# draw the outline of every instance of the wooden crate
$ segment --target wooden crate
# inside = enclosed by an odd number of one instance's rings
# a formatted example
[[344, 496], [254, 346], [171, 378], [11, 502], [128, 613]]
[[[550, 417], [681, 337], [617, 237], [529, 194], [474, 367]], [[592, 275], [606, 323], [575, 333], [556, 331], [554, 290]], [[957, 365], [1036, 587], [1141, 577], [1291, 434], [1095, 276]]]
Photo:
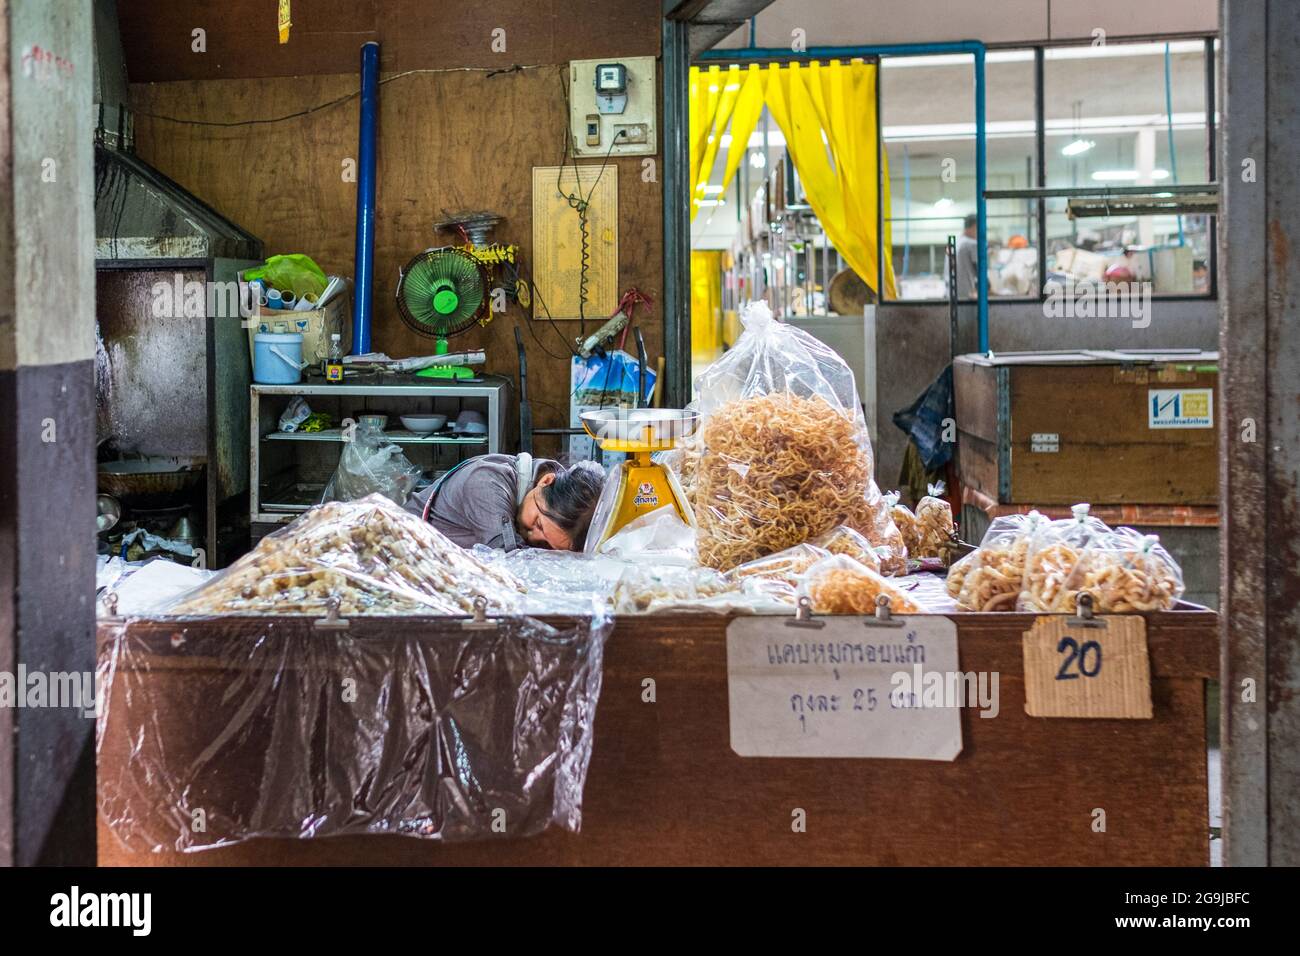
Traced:
[[[1186, 609], [1147, 615], [1154, 716], [1151, 720], [1034, 719], [1025, 714], [1021, 637], [1034, 618], [1020, 614], [955, 614], [961, 668], [1000, 673], [1000, 714], [993, 720], [962, 710], [963, 750], [955, 761], [741, 758], [730, 747], [725, 616], [693, 614], [620, 618], [608, 643], [580, 833], [549, 831], [535, 838], [444, 845], [400, 836], [343, 836], [314, 840], [258, 840], [191, 854], [127, 852], [99, 819], [99, 862], [103, 865], [1109, 865], [1205, 866], [1209, 857], [1205, 682], [1218, 674], [1217, 616], [1212, 611]], [[196, 694], [218, 695], [238, 676], [179, 652], [137, 661], [133, 671], [112, 676], [143, 691], [145, 681], [162, 704], [156, 715], [160, 727], [196, 721]], [[110, 722], [98, 752], [101, 776], [132, 755], [132, 745]], [[445, 623], [354, 619], [353, 626], [378, 635], [393, 628], [449, 626]], [[176, 625], [140, 621], [138, 634], [171, 633]], [[807, 833], [791, 832], [792, 809], [807, 811]], [[643, 680], [655, 679], [657, 702], [643, 701]], [[310, 627], [309, 621], [281, 619], [274, 631]], [[1093, 831], [1093, 810], [1106, 809], [1106, 831]], [[184, 766], [190, 755], [175, 752], [173, 759]], [[232, 767], [231, 774], [261, 771]]]
[[[961, 482], [1002, 504], [1135, 504], [1210, 505], [1218, 502], [1218, 424], [1213, 417], [1217, 353], [1184, 350], [1145, 352], [1032, 352], [959, 356], [953, 365], [958, 438], [957, 458]], [[1189, 424], [1203, 411], [1213, 424]]]

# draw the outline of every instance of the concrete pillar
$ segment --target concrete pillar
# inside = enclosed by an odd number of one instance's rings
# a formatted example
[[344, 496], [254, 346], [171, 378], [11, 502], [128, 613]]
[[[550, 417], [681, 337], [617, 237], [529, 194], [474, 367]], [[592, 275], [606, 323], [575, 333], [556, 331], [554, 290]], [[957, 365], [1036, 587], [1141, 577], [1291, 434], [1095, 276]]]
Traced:
[[94, 721], [79, 708], [15, 706], [33, 701], [18, 677], [37, 674], [42, 678], [93, 671], [94, 495], [95, 486], [92, 45], [90, 3], [41, 0], [0, 0], [0, 865], [94, 863]]
[[1221, 494], [1223, 498], [1221, 525], [1222, 725], [1226, 864], [1300, 866], [1300, 558], [1300, 294], [1300, 133], [1294, 120], [1300, 104], [1300, 20], [1293, 0], [1221, 0], [1221, 131], [1218, 169], [1222, 185], [1219, 236]]

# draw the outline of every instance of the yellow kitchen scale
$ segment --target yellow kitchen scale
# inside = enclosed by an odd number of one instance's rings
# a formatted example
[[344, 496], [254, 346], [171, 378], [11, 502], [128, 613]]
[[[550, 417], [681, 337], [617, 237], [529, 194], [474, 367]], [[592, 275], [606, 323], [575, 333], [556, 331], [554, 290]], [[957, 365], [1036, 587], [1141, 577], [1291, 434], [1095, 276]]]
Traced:
[[675, 476], [668, 467], [652, 460], [652, 453], [673, 448], [681, 440], [693, 435], [699, 428], [699, 412], [685, 410], [608, 408], [583, 412], [580, 417], [585, 430], [605, 451], [622, 452], [631, 456], [611, 471], [601, 495], [587, 540], [587, 551], [592, 554], [609, 538], [635, 519], [664, 507], [671, 506], [688, 526], [696, 527], [693, 512]]

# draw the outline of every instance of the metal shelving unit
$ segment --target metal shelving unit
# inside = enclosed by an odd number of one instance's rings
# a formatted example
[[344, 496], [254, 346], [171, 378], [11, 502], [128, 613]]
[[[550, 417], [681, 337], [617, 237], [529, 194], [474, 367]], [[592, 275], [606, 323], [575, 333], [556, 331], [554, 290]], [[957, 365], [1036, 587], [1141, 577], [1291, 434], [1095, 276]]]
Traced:
[[508, 379], [492, 375], [469, 381], [443, 381], [411, 376], [361, 376], [344, 384], [327, 384], [318, 378], [294, 385], [251, 385], [250, 390], [250, 521], [254, 539], [288, 522], [318, 502], [326, 484], [336, 468], [345, 443], [341, 426], [311, 433], [278, 431], [279, 417], [295, 396], [304, 398], [313, 411], [329, 412], [336, 422], [368, 412], [383, 412], [396, 424], [400, 415], [418, 412], [447, 414], [449, 425], [463, 409], [480, 410], [487, 420], [488, 434], [482, 437], [456, 436], [446, 430], [425, 436], [398, 427], [384, 430], [385, 437], [407, 449], [407, 455], [431, 479], [466, 457], [511, 449], [514, 415], [505, 413], [510, 407], [512, 386]]

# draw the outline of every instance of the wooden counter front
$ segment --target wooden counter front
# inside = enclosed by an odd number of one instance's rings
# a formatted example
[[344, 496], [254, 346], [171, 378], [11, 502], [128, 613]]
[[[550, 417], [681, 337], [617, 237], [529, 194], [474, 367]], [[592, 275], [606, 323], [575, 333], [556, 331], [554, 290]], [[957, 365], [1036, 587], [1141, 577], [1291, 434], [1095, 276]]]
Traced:
[[[1205, 681], [1218, 675], [1216, 614], [1202, 610], [1180, 610], [1147, 616], [1154, 714], [1151, 720], [1034, 719], [1024, 713], [1021, 636], [1033, 617], [1019, 614], [957, 614], [961, 669], [1000, 672], [1000, 714], [990, 720], [962, 711], [963, 751], [953, 763], [894, 760], [740, 758], [730, 750], [725, 631], [728, 617], [695, 615], [620, 618], [607, 648], [580, 834], [550, 831], [537, 838], [447, 845], [410, 838], [351, 836], [311, 840], [261, 840], [189, 854], [128, 852], [99, 820], [99, 862], [104, 865], [1000, 865], [1207, 865], [1209, 853]], [[129, 759], [126, 741], [108, 736], [99, 753], [100, 764]], [[186, 720], [186, 702], [179, 699], [158, 721]], [[792, 810], [806, 811], [806, 833], [791, 832]], [[655, 679], [657, 702], [642, 702], [642, 680]], [[1094, 809], [1105, 810], [1105, 832], [1093, 832]]]

